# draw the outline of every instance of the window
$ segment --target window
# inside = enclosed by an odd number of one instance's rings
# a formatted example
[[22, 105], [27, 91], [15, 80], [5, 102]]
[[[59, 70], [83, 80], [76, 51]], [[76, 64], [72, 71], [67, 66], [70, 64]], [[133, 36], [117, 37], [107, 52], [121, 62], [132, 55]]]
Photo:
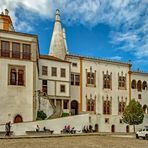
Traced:
[[142, 99], [142, 98], [141, 94], [138, 94], [138, 99]]
[[111, 101], [107, 100], [104, 100], [103, 103], [103, 114], [111, 114]]
[[42, 75], [46, 75], [47, 77], [48, 73], [48, 67], [46, 66], [42, 66]]
[[87, 72], [87, 85], [95, 85], [95, 73], [89, 72]]
[[124, 76], [118, 76], [118, 88], [121, 89], [125, 89], [126, 87], [126, 77]]
[[52, 67], [52, 71], [51, 69], [52, 73], [52, 76], [57, 76], [57, 68], [56, 67]]
[[47, 80], [42, 80], [42, 91], [47, 94], [48, 93], [47, 89], [48, 91], [48, 85]]
[[13, 42], [12, 45], [12, 58], [18, 58], [19, 60], [20, 56], [20, 44], [18, 43]]
[[1, 56], [4, 57], [10, 57], [10, 42], [6, 41], [1, 41]]
[[71, 85], [74, 85], [79, 86], [80, 82], [80, 75], [75, 73], [76, 74], [71, 74]]
[[60, 92], [65, 92], [65, 85], [60, 85]]
[[66, 70], [63, 68], [61, 68], [61, 77], [66, 77]]
[[105, 118], [105, 123], [109, 124], [109, 118]]
[[111, 73], [110, 76], [107, 71], [107, 74], [103, 74], [103, 88], [110, 89], [111, 89], [112, 82], [111, 81], [111, 75], [112, 77]]
[[24, 84], [24, 78], [25, 72], [24, 67], [17, 66], [19, 67], [15, 66], [10, 66], [9, 69], [9, 85], [18, 85], [23, 86]]
[[125, 102], [122, 101], [124, 100], [120, 101], [119, 100], [118, 107], [118, 111], [119, 113], [123, 113], [125, 108]]
[[140, 80], [137, 82], [137, 89], [138, 91], [142, 91], [142, 84]]
[[95, 100], [91, 99], [87, 100], [87, 111], [95, 111]]
[[72, 65], [73, 67], [77, 67], [77, 63], [72, 63]]
[[22, 57], [24, 59], [30, 60], [31, 58], [31, 45], [29, 44], [23, 44], [23, 48]]
[[132, 89], [136, 89], [136, 80], [132, 80], [132, 86], [131, 84]]

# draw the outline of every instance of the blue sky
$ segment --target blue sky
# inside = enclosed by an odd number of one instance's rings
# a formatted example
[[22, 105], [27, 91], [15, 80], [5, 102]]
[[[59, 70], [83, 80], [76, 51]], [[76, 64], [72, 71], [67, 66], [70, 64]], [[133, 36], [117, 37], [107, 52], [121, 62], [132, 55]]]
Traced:
[[39, 1], [33, 0], [4, 0], [0, 2], [0, 10], [8, 9], [13, 20], [16, 31], [37, 34], [39, 38], [40, 52], [43, 54], [48, 54], [49, 47], [54, 23], [54, 17], [56, 9], [60, 9], [62, 25], [66, 30], [68, 48], [70, 53], [73, 54], [103, 58], [122, 61], [126, 62], [129, 60], [131, 60], [133, 64], [133, 69], [135, 70], [139, 68], [143, 71], [148, 71], [148, 0], [37, 0]]

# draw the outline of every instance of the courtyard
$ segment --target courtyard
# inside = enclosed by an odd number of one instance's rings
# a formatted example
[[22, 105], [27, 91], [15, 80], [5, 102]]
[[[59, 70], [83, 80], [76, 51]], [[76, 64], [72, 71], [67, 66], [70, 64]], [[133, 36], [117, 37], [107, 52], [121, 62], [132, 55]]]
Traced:
[[12, 139], [0, 139], [0, 148], [126, 148], [147, 148], [148, 146], [148, 140], [137, 139], [135, 138], [120, 137], [102, 136], [95, 135], [93, 136], [73, 136], [65, 137], [41, 138], [30, 138]]

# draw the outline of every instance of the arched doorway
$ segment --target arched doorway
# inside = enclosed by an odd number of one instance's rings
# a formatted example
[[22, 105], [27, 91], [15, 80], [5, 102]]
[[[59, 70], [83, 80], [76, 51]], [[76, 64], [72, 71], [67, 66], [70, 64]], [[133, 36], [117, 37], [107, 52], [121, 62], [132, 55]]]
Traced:
[[21, 115], [16, 115], [14, 119], [14, 123], [18, 123], [23, 122], [23, 119]]
[[127, 124], [126, 128], [126, 132], [129, 133], [129, 126]]
[[115, 125], [112, 125], [111, 128], [111, 132], [114, 133], [115, 131]]
[[99, 132], [99, 128], [98, 124], [95, 124], [95, 132]]
[[77, 115], [78, 113], [78, 102], [75, 100], [74, 99], [71, 103], [71, 115]]

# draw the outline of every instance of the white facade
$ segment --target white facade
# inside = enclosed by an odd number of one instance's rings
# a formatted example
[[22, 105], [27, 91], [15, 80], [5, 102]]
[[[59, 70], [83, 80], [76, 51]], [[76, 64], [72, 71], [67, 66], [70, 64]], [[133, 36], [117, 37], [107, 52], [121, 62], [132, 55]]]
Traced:
[[[0, 123], [4, 123], [8, 121], [14, 122], [16, 115], [20, 115], [23, 119], [23, 121], [30, 121], [35, 120], [38, 111], [44, 111], [48, 118], [55, 118], [59, 117], [64, 113], [68, 113], [74, 115], [86, 113], [90, 114], [89, 122], [96, 131], [105, 132], [128, 132], [132, 131], [129, 126], [123, 123], [122, 120], [123, 106], [120, 110], [119, 104], [126, 106], [133, 97], [140, 102], [143, 107], [145, 115], [145, 119], [143, 125], [146, 125], [148, 110], [148, 73], [136, 72], [132, 72], [130, 63], [119, 62], [88, 57], [66, 54], [67, 51], [65, 33], [64, 36], [61, 28], [59, 9], [56, 14], [55, 26], [50, 47], [51, 48], [50, 55], [39, 55], [37, 37], [31, 35], [14, 32], [4, 31], [0, 30], [0, 45], [4, 41], [10, 42], [10, 56], [6, 58], [3, 54], [1, 48], [0, 57], [0, 102]], [[13, 65], [18, 67], [22, 67], [25, 72], [24, 79], [25, 83], [23, 86], [9, 85], [10, 69]], [[19, 42], [21, 54], [23, 51], [23, 44], [31, 44], [31, 59], [29, 60], [22, 59], [22, 55], [17, 59], [12, 58], [12, 46], [13, 42]], [[134, 79], [136, 82], [136, 88], [133, 89], [132, 82]], [[141, 85], [141, 89], [139, 91], [138, 80]], [[90, 106], [89, 103], [93, 103]]]
[[[15, 118], [18, 116], [21, 116], [23, 121], [30, 121], [34, 120], [35, 116], [34, 105], [34, 93], [36, 86], [36, 79], [35, 74], [36, 76], [37, 65], [36, 60], [38, 47], [37, 42], [37, 40], [35, 36], [26, 35], [19, 33], [3, 31], [1, 31], [0, 34], [0, 47], [2, 47], [0, 51], [0, 103], [0, 124], [4, 123], [8, 121], [15, 122]], [[24, 43], [26, 46], [26, 44], [30, 45], [31, 49], [30, 50], [30, 58], [29, 60], [24, 58], [23, 51], [23, 47]], [[17, 43], [19, 46], [21, 51], [20, 52], [14, 51], [12, 46], [13, 43]], [[8, 43], [10, 52], [6, 52], [2, 49], [3, 47], [4, 42]], [[23, 70], [23, 76], [20, 76], [19, 72], [21, 72], [18, 70]], [[22, 83], [24, 84], [19, 83], [21, 77], [23, 78]]]

